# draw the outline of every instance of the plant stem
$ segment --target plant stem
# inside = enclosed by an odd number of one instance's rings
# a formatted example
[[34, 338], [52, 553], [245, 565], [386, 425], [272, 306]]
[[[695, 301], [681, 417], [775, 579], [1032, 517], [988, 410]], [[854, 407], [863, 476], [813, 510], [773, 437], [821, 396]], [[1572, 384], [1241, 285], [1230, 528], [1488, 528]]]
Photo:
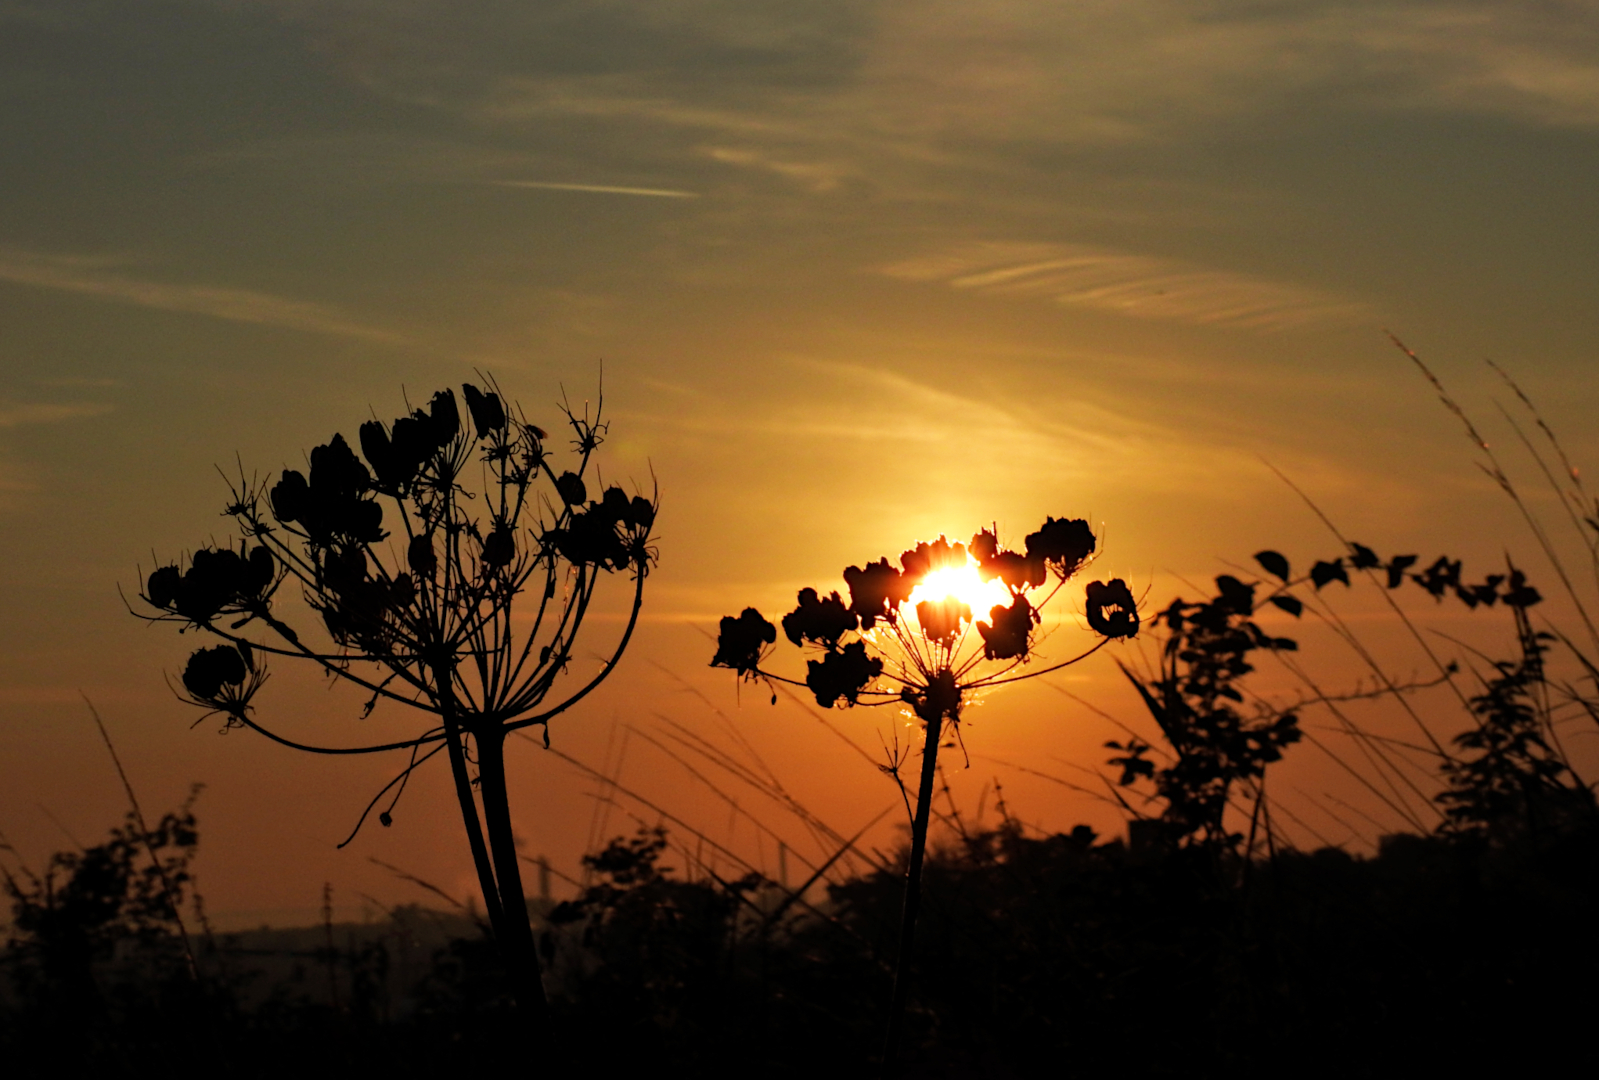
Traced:
[[497, 941], [505, 941], [504, 920], [498, 891], [484, 838], [465, 758], [461, 727], [457, 716], [453, 691], [453, 667], [448, 664], [436, 664], [434, 670], [442, 725], [457, 796], [491, 927]]
[[912, 841], [904, 893], [899, 947], [882, 1066], [885, 1078], [897, 1075], [897, 1054], [910, 977], [910, 966], [916, 920], [919, 907], [921, 878], [936, 770], [936, 760], [943, 720], [943, 711], [929, 709], [924, 717], [926, 732], [918, 797], [912, 832]]
[[503, 921], [500, 946], [517, 1004], [539, 1036], [546, 1034], [548, 1008], [523, 887], [510, 817], [504, 767], [504, 729], [495, 723], [489, 729], [475, 733], [485, 820], [499, 888], [499, 898]]

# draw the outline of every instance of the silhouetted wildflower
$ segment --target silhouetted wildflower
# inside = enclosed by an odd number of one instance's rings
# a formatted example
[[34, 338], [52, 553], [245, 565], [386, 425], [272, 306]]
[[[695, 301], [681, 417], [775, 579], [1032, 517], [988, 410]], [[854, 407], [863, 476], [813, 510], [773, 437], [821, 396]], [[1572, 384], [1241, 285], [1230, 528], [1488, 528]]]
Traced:
[[[387, 424], [369, 420], [358, 429], [364, 464], [340, 434], [311, 450], [309, 476], [289, 468], [270, 486], [239, 481], [228, 509], [244, 537], [239, 548], [198, 549], [186, 567], [160, 566], [147, 578], [143, 598], [158, 614], [144, 617], [206, 631], [226, 642], [194, 653], [181, 675], [186, 699], [290, 746], [321, 753], [409, 752], [411, 761], [367, 808], [390, 796], [379, 818], [387, 826], [410, 771], [442, 749], [448, 758], [489, 917], [522, 1004], [542, 1018], [543, 997], [510, 824], [502, 745], [508, 733], [548, 722], [590, 693], [616, 666], [637, 624], [645, 580], [654, 562], [655, 500], [613, 486], [589, 503], [584, 478], [607, 429], [599, 417], [564, 409], [576, 452], [575, 468], [557, 474], [550, 465], [546, 432], [506, 407], [498, 393], [465, 384], [463, 390], [473, 430], [463, 427], [453, 390]], [[301, 660], [370, 694], [363, 716], [382, 703], [418, 709], [430, 717], [422, 733], [359, 747], [310, 746], [282, 738], [252, 719], [252, 699], [266, 678], [266, 658]], [[620, 571], [631, 579], [631, 608], [618, 642], [597, 671], [564, 683], [583, 623], [602, 578]], [[293, 628], [274, 604], [279, 587], [290, 580], [322, 622], [329, 644], [317, 644], [315, 631]], [[532, 618], [522, 619], [515, 600], [529, 591]], [[385, 546], [385, 502], [397, 543]]]
[[[1090, 584], [1086, 593], [1087, 621], [1100, 640], [1077, 657], [1025, 672], [1043, 607], [1092, 556], [1098, 544], [1085, 520], [1047, 518], [1043, 528], [1027, 536], [1025, 553], [1003, 550], [994, 531], [980, 531], [967, 546], [941, 536], [902, 552], [897, 571], [886, 557], [842, 572], [850, 598], [809, 588], [799, 591], [796, 607], [781, 619], [784, 633], [792, 644], [822, 651], [820, 659], [807, 660], [803, 683], [764, 669], [765, 646], [776, 640], [773, 626], [753, 608], [722, 620], [713, 666], [733, 668], [740, 676], [805, 686], [821, 707], [868, 705], [907, 706], [924, 726], [921, 775], [911, 828], [912, 840], [887, 1060], [891, 1060], [907, 985], [906, 969], [915, 922], [940, 734], [945, 724], [958, 725], [967, 695], [1061, 669], [1115, 639], [1136, 635], [1140, 621], [1132, 593], [1121, 579]], [[982, 594], [988, 620], [975, 620], [971, 601]], [[1046, 585], [1053, 574], [1055, 585], [1036, 602], [1027, 594]], [[886, 768], [898, 782], [902, 759], [894, 757]]]

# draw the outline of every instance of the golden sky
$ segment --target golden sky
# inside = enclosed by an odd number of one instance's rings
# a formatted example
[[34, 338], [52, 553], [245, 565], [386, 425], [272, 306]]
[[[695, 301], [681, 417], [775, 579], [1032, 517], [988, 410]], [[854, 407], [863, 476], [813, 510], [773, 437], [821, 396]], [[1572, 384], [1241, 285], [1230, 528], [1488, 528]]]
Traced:
[[[128, 617], [117, 589], [224, 531], [222, 469], [292, 467], [329, 435], [490, 370], [538, 423], [603, 387], [613, 426], [606, 476], [661, 483], [660, 565], [649, 586], [646, 628], [604, 696], [555, 725], [556, 745], [598, 766], [626, 742], [622, 782], [759, 861], [773, 853], [652, 744], [671, 720], [732, 746], [720, 708], [789, 787], [846, 834], [898, 798], [884, 780], [813, 718], [706, 669], [716, 617], [755, 602], [775, 618], [803, 584], [838, 588], [841, 569], [944, 532], [960, 540], [992, 522], [1014, 543], [1050, 514], [1090, 518], [1103, 538], [1094, 576], [1126, 576], [1156, 607], [1271, 546], [1306, 564], [1337, 545], [1266, 463], [1290, 475], [1350, 535], [1387, 552], [1450, 552], [1485, 570], [1508, 550], [1549, 576], [1457, 427], [1382, 331], [1396, 331], [1485, 419], [1508, 397], [1482, 359], [1512, 370], [1579, 461], [1594, 462], [1599, 330], [1599, 14], [1591, 3], [1361, 2], [687, 0], [440, 3], [433, 0], [0, 0], [0, 831], [28, 858], [102, 834], [124, 807], [79, 691], [104, 714], [150, 811], [202, 781], [203, 885], [212, 908], [238, 922], [316, 906], [325, 879], [346, 903], [427, 899], [370, 862], [373, 855], [466, 894], [472, 878], [440, 770], [407, 795], [393, 826], [334, 851], [390, 763], [311, 760], [194, 720], [165, 687], [191, 642]], [[1046, 828], [1115, 824], [1104, 805], [1011, 765], [1086, 781], [1114, 731], [1061, 689], [1137, 721], [1136, 706], [1108, 662], [981, 707], [957, 794], [972, 811], [997, 776], [1014, 811]], [[528, 745], [514, 791], [526, 844], [569, 874], [599, 825], [588, 783]], [[301, 731], [362, 733], [349, 701], [283, 671], [261, 699], [262, 716]], [[829, 718], [874, 755], [892, 718], [840, 712]], [[1302, 746], [1304, 791], [1340, 782]], [[1390, 632], [1371, 597], [1349, 597], [1377, 641]], [[1326, 677], [1351, 684], [1361, 671], [1329, 651]]]

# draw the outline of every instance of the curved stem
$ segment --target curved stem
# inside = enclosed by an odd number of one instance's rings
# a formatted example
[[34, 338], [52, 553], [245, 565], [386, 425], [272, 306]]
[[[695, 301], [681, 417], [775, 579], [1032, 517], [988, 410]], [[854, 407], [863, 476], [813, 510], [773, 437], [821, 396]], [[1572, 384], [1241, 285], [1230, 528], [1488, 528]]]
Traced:
[[[617, 665], [626, 649], [637, 626], [642, 604], [644, 576], [642, 571], [637, 578], [629, 619], [618, 645], [599, 673], [589, 682], [555, 707], [533, 716], [521, 719], [506, 725], [508, 731], [546, 722], [575, 705], [600, 685]], [[508, 711], [520, 711], [514, 708]]]
[[440, 739], [441, 735], [431, 732], [415, 738], [389, 743], [355, 747], [326, 747], [301, 743], [279, 735], [255, 722], [241, 712], [229, 714], [233, 718], [272, 741], [293, 749], [327, 755], [352, 755], [384, 752], [415, 748]]

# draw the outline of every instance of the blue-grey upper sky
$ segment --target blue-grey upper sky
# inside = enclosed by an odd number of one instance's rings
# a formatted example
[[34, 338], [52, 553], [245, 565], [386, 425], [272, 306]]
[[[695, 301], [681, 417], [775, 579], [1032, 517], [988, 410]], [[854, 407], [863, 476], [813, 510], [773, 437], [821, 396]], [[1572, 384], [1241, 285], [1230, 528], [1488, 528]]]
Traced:
[[[637, 665], [696, 666], [704, 639], [681, 629], [753, 600], [775, 608], [793, 589], [932, 533], [1031, 529], [1045, 513], [1091, 516], [1104, 531], [1110, 569], [1163, 593], [1267, 545], [1309, 553], [1327, 539], [1261, 459], [1291, 474], [1350, 531], [1384, 547], [1448, 547], [1485, 559], [1522, 540], [1448, 417], [1382, 331], [1391, 329], [1424, 354], [1474, 408], [1489, 409], [1491, 356], [1526, 385], [1579, 461], [1594, 461], [1599, 274], [1599, 6], [1589, 2], [1117, 2], [691, 0], [434, 3], [430, 0], [0, 0], [0, 792], [0, 829], [35, 836], [33, 805], [95, 767], [78, 735], [80, 686], [139, 726], [134, 756], [168, 781], [205, 774], [222, 790], [257, 758], [205, 759], [161, 681], [184, 651], [128, 619], [115, 588], [221, 529], [218, 466], [273, 470], [371, 415], [488, 369], [536, 415], [561, 393], [592, 396], [601, 376], [616, 423], [608, 469], [662, 484], [662, 561]], [[348, 808], [342, 793], [307, 803], [305, 837]], [[117, 812], [110, 797], [83, 801], [84, 832]], [[214, 793], [224, 823], [250, 816]]]

